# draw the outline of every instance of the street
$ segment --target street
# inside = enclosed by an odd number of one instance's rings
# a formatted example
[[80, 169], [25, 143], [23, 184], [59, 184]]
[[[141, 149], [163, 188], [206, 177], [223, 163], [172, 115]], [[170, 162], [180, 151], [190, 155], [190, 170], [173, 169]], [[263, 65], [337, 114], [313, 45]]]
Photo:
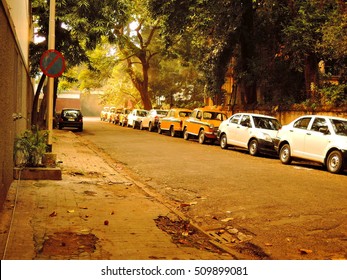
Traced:
[[224, 151], [217, 145], [201, 145], [195, 140], [186, 140], [156, 133], [124, 127], [100, 121], [98, 118], [84, 118], [84, 131], [76, 134], [88, 143], [94, 146], [114, 161], [117, 167], [129, 173], [134, 178], [152, 189], [178, 208], [188, 217], [211, 235], [216, 234], [232, 248], [243, 254], [256, 258], [283, 259], [347, 259], [347, 171], [340, 175], [332, 175], [320, 166], [311, 163], [295, 162], [288, 166], [282, 165], [277, 157], [271, 156], [252, 157], [246, 151], [230, 148]]

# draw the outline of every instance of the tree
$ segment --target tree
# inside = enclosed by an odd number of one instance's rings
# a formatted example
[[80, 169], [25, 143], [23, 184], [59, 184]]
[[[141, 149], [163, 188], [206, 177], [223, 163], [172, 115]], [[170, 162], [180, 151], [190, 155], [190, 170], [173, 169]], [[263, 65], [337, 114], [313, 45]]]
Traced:
[[[149, 9], [154, 17], [161, 20], [162, 33], [169, 47], [187, 33], [193, 38], [191, 42], [198, 60], [194, 60], [203, 72], [210, 97], [220, 93], [224, 80], [225, 75], [231, 61], [235, 80], [242, 103], [247, 104], [255, 104], [263, 95], [267, 100], [302, 101], [301, 91], [311, 92], [319, 82], [318, 63], [321, 59], [331, 61], [332, 56], [335, 65], [339, 64], [340, 69], [345, 68], [345, 57], [341, 52], [336, 56], [337, 52], [333, 50], [336, 43], [343, 51], [345, 44], [344, 28], [346, 11], [344, 1], [328, 0], [307, 0], [303, 1], [283, 0], [240, 0], [236, 1], [220, 0], [213, 1], [201, 0], [179, 1], [149, 0]], [[330, 34], [333, 29], [334, 35]]]
[[[80, 64], [81, 62], [88, 61], [85, 50], [94, 48], [100, 41], [102, 36], [107, 36], [111, 38], [113, 27], [118, 24], [120, 24], [126, 20], [128, 16], [128, 5], [127, 1], [99, 0], [87, 0], [80, 1], [68, 0], [58, 0], [56, 3], [56, 24], [55, 35], [56, 49], [62, 53], [67, 61], [68, 67]], [[49, 1], [41, 0], [32, 0], [32, 10], [37, 36], [44, 38], [43, 42], [31, 44], [30, 52], [31, 74], [34, 77], [40, 73], [39, 68], [39, 63], [40, 57], [47, 47], [49, 12]], [[46, 109], [46, 103], [42, 102], [39, 117], [37, 115], [37, 109], [38, 97], [42, 88], [38, 87], [34, 99], [32, 115], [32, 123], [37, 124], [44, 125], [44, 116]], [[54, 99], [56, 99], [58, 82], [58, 79], [55, 79]], [[39, 85], [42, 86], [45, 78], [43, 74]]]

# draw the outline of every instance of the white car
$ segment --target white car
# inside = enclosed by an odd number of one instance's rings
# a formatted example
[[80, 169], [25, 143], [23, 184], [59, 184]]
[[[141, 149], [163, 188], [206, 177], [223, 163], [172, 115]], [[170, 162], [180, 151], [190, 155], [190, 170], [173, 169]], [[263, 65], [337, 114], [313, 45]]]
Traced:
[[323, 164], [330, 173], [340, 173], [347, 164], [347, 119], [340, 118], [329, 116], [311, 115], [307, 115], [298, 118], [289, 124], [284, 126], [278, 132], [275, 142], [275, 147], [279, 154], [280, 159], [283, 164], [290, 164], [293, 159], [302, 159], [317, 162]]
[[142, 122], [143, 118], [144, 118], [147, 116], [148, 112], [147, 110], [139, 109], [134, 109], [128, 114], [127, 119], [127, 125], [128, 127], [131, 126], [135, 129], [136, 127], [140, 127], [140, 125]]
[[254, 156], [263, 153], [275, 153], [274, 145], [273, 141], [277, 134], [278, 130], [281, 126], [280, 122], [274, 117], [264, 115], [247, 113], [237, 113], [227, 119], [220, 124], [217, 134], [221, 148], [225, 150], [229, 146], [235, 146], [248, 149], [249, 153]]
[[151, 109], [148, 114], [142, 121], [141, 126], [140, 124], [140, 129], [147, 129], [151, 132], [158, 128], [158, 124], [161, 117], [162, 118], [166, 116], [168, 112], [168, 110], [156, 109]]

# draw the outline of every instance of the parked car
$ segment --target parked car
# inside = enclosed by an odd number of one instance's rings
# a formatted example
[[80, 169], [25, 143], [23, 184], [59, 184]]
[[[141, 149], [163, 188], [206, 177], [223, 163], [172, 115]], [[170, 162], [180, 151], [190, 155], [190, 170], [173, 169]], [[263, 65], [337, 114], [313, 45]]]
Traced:
[[158, 127], [159, 120], [167, 115], [168, 111], [169, 110], [155, 109], [151, 109], [148, 114], [142, 121], [140, 127], [140, 129], [144, 129], [148, 128], [149, 131], [153, 131], [157, 129]]
[[158, 133], [160, 134], [165, 131], [169, 131], [171, 136], [173, 137], [177, 135], [182, 135], [183, 133], [183, 123], [190, 115], [192, 111], [193, 110], [181, 108], [173, 108], [168, 111], [167, 115], [159, 120], [158, 127]]
[[134, 109], [128, 116], [128, 120], [127, 125], [128, 127], [131, 126], [135, 129], [136, 127], [140, 127], [143, 119], [147, 116], [148, 112], [147, 110], [139, 109]]
[[183, 136], [186, 141], [192, 137], [198, 137], [199, 143], [204, 144], [208, 138], [211, 142], [217, 139], [217, 132], [218, 128], [222, 121], [228, 119], [225, 113], [217, 109], [211, 109], [206, 107], [204, 108], [198, 108], [194, 109], [189, 118], [184, 121], [183, 128]]
[[79, 109], [75, 109], [72, 108], [68, 109], [64, 109], [62, 110], [59, 118], [58, 127], [59, 129], [63, 129], [65, 127], [73, 128], [77, 128], [79, 131], [83, 131], [83, 116], [80, 110]]
[[127, 125], [128, 119], [128, 115], [130, 114], [132, 110], [127, 108], [123, 108], [121, 113], [119, 115], [119, 125], [123, 126]]
[[320, 163], [325, 166], [330, 173], [339, 173], [347, 166], [347, 119], [329, 116], [313, 115], [307, 115], [298, 118], [289, 124], [282, 127], [278, 132], [275, 142], [275, 147], [279, 154], [279, 158], [283, 164], [290, 164], [293, 159], [302, 159]]
[[122, 109], [116, 109], [115, 112], [111, 117], [111, 122], [114, 124], [118, 124], [120, 119], [120, 114], [122, 113]]
[[106, 117], [105, 121], [109, 122], [111, 123], [114, 117], [116, 110], [116, 108], [112, 106], [113, 107], [110, 107], [108, 112], [106, 113]]
[[110, 108], [111, 107], [105, 106], [101, 112], [100, 113], [100, 119], [101, 121], [105, 121], [107, 117], [107, 113], [109, 112]]
[[248, 149], [249, 153], [254, 156], [263, 153], [276, 153], [274, 146], [274, 139], [277, 135], [277, 131], [281, 128], [281, 124], [276, 118], [269, 116], [257, 114], [243, 113], [237, 113], [221, 123], [217, 133], [220, 145], [222, 149], [226, 149], [230, 146], [235, 146]]

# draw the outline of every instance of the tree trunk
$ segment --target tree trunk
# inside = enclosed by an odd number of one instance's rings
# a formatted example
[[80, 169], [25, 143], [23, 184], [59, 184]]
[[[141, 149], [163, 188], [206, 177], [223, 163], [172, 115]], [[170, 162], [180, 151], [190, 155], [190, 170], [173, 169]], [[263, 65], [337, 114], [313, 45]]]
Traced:
[[153, 108], [152, 107], [151, 101], [149, 97], [148, 86], [149, 81], [148, 77], [149, 65], [145, 60], [142, 64], [143, 75], [143, 79], [142, 88], [140, 91], [140, 93], [143, 104], [145, 110], [149, 110]]
[[32, 111], [31, 124], [33, 125], [37, 125], [38, 123], [38, 105], [40, 93], [42, 89], [46, 76], [47, 75], [43, 74], [42, 75], [39, 82], [34, 98], [32, 107]]
[[[244, 73], [247, 73], [248, 76], [252, 76], [252, 69], [251, 62], [254, 56], [254, 49], [253, 26], [253, 7], [252, 0], [244, 1], [244, 8], [242, 16], [242, 24], [240, 36], [241, 58], [240, 57], [241, 68]], [[256, 81], [245, 80], [243, 77], [239, 84], [240, 88], [241, 96], [241, 100], [246, 104], [251, 104], [256, 102]]]

